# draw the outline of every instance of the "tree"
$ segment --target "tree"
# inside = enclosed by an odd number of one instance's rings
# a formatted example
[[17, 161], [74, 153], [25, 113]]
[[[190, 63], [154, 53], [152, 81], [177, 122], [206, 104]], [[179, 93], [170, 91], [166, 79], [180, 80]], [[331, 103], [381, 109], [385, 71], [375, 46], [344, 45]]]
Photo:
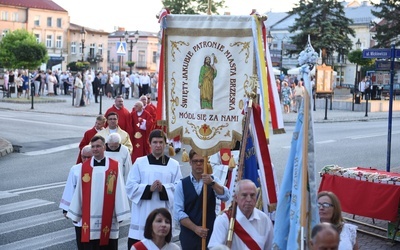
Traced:
[[352, 48], [352, 43], [349, 37], [349, 35], [354, 37], [355, 33], [353, 29], [348, 26], [353, 23], [350, 18], [345, 17], [344, 8], [342, 4], [336, 0], [301, 0], [288, 14], [298, 15], [293, 26], [289, 26], [289, 32], [295, 35], [291, 36], [292, 43], [296, 45], [297, 49], [288, 50], [288, 55], [298, 54], [303, 50], [308, 40], [308, 35], [310, 35], [311, 42], [316, 51], [321, 50], [323, 63], [327, 63], [327, 59], [336, 51], [342, 50], [345, 55]]
[[[207, 13], [208, 7], [208, 0], [162, 0], [163, 5], [172, 13], [170, 14], [203, 14]], [[211, 13], [216, 15], [218, 7], [219, 8], [225, 8], [225, 0], [220, 0], [218, 1], [214, 0], [213, 2], [212, 0]]]
[[8, 33], [3, 38], [0, 43], [0, 60], [4, 68], [17, 68], [34, 69], [38, 68], [41, 64], [47, 62], [48, 58], [47, 54], [47, 50], [44, 44], [40, 43], [37, 43], [35, 36], [33, 34], [21, 29]]
[[399, 1], [389, 0], [381, 0], [380, 3], [373, 3], [377, 10], [371, 10], [372, 14], [382, 20], [379, 23], [373, 22], [373, 24], [376, 30], [376, 34], [372, 37], [378, 42], [374, 47], [379, 48], [389, 48], [392, 42], [394, 42], [396, 46], [400, 46], [400, 40], [395, 38], [398, 38], [400, 27], [400, 6]]
[[[363, 54], [361, 50], [359, 49], [355, 50], [354, 50], [349, 53], [348, 53], [347, 57], [349, 61], [349, 62], [353, 63], [357, 65], [357, 67], [360, 66], [367, 67], [373, 65], [375, 61], [375, 59], [373, 59], [363, 58]], [[355, 82], [355, 86], [358, 84], [358, 80], [361, 78], [356, 76]], [[358, 74], [358, 72], [355, 73]], [[365, 76], [365, 73], [364, 74]]]

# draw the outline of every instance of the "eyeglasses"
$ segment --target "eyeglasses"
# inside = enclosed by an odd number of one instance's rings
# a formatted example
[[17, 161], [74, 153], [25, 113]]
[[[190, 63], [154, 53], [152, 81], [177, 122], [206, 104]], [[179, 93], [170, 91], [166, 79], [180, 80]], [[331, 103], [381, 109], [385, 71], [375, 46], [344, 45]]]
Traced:
[[117, 120], [117, 118], [108, 118], [108, 120]]
[[334, 207], [334, 205], [326, 202], [322, 203], [318, 203], [317, 205], [319, 209], [324, 208]]
[[192, 163], [198, 164], [199, 163], [204, 163], [204, 160], [203, 159], [200, 159], [196, 160], [192, 160]]

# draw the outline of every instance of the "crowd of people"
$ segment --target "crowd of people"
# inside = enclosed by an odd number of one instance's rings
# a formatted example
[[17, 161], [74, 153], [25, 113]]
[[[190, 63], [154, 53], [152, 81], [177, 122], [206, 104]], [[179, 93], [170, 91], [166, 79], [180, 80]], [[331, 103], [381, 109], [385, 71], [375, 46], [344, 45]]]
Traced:
[[[113, 104], [104, 115], [97, 116], [93, 127], [85, 132], [81, 141], [77, 164], [71, 168], [60, 204], [65, 217], [70, 218], [75, 225], [77, 249], [118, 249], [119, 223], [125, 220], [130, 220], [127, 249], [201, 249], [204, 243], [208, 249], [224, 249], [230, 227], [231, 210], [227, 209], [217, 215], [217, 198], [223, 202], [234, 200], [237, 204], [236, 219], [232, 241], [232, 249], [273, 249], [273, 222], [268, 215], [256, 207], [258, 191], [254, 182], [245, 179], [238, 182], [232, 194], [224, 184], [226, 180], [219, 180], [217, 176], [204, 173], [205, 158], [192, 149], [189, 153], [190, 174], [186, 177], [182, 176], [180, 163], [166, 154], [167, 138], [164, 131], [156, 127], [149, 106], [147, 96], [141, 96], [130, 113], [124, 106], [124, 96], [117, 95]], [[314, 231], [309, 248], [315, 249], [326, 244], [335, 245], [337, 249], [358, 249], [356, 233], [357, 227], [344, 222], [341, 212], [340, 202], [334, 194], [329, 192], [321, 192], [318, 197], [318, 206], [321, 222]], [[179, 246], [171, 241], [174, 225], [180, 225]], [[207, 210], [203, 211], [202, 201], [207, 199]], [[206, 214], [205, 223], [206, 227], [202, 226], [204, 213]], [[207, 190], [205, 198], [204, 193], [203, 185]]]
[[29, 99], [31, 94], [30, 91], [33, 89], [35, 97], [44, 96], [69, 95], [74, 94], [76, 100], [74, 104], [76, 107], [88, 105], [93, 101], [97, 103], [99, 94], [103, 94], [108, 98], [114, 98], [119, 95], [123, 95], [125, 99], [132, 98], [139, 98], [140, 96], [149, 94], [152, 100], [157, 100], [157, 73], [137, 72], [133, 72], [129, 74], [125, 71], [109, 71], [105, 72], [90, 70], [85, 70], [82, 72], [73, 73], [69, 71], [49, 70], [41, 70], [40, 69], [30, 72], [27, 70], [13, 70], [5, 71], [4, 76], [4, 85], [5, 89], [8, 93], [8, 97], [11, 97], [12, 92], [10, 88], [16, 88], [17, 98], [24, 97]]
[[283, 106], [284, 113], [288, 113], [292, 112], [296, 113], [299, 112], [301, 104], [303, 100], [305, 93], [304, 80], [301, 78], [299, 81], [296, 77], [296, 79], [290, 80], [286, 78], [281, 81], [280, 79], [276, 79], [276, 84], [280, 98], [281, 102]]

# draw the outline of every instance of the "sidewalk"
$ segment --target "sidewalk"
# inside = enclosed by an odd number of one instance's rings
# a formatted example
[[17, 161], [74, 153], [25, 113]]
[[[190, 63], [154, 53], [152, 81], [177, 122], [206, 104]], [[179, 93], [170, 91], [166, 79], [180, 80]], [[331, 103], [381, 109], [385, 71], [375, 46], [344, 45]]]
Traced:
[[[100, 103], [93, 103], [79, 108], [72, 106], [72, 97], [68, 95], [58, 95], [60, 96], [34, 98], [33, 110], [32, 107], [31, 100], [23, 98], [0, 98], [0, 110], [24, 111], [29, 112], [49, 113], [70, 115], [79, 116], [90, 116], [95, 117], [100, 114]], [[314, 123], [335, 122], [362, 121], [381, 119], [388, 119], [388, 112], [369, 112], [367, 117], [365, 117], [365, 112], [361, 112], [342, 110], [327, 110], [326, 120], [325, 117], [325, 109], [319, 109], [313, 111]], [[0, 158], [14, 151], [11, 144], [0, 137]], [[104, 114], [106, 110], [114, 104], [114, 99], [102, 98], [102, 102], [101, 113]], [[288, 114], [283, 114], [284, 123], [295, 123], [297, 118], [297, 113], [292, 112]], [[124, 105], [130, 112], [134, 104], [139, 99], [137, 98], [124, 99]], [[393, 118], [397, 118], [400, 117], [400, 110], [392, 113]]]
[[[7, 110], [33, 112], [61, 114], [79, 116], [87, 116], [96, 117], [100, 112], [100, 103], [92, 103], [84, 107], [75, 108], [72, 104], [72, 96], [62, 96], [35, 98], [34, 109], [31, 109], [31, 100], [20, 98], [13, 98], [9, 99], [5, 98], [0, 98], [0, 110]], [[380, 119], [388, 119], [388, 112], [369, 112], [367, 117], [365, 117], [365, 112], [358, 112], [339, 110], [327, 110], [327, 119], [325, 120], [325, 109], [317, 109], [313, 113], [314, 123], [333, 122], [364, 121]], [[399, 249], [399, 243], [392, 245], [389, 241], [361, 233], [358, 233], [358, 237], [359, 249]], [[11, 143], [1, 138], [0, 137], [0, 158], [14, 151]], [[290, 113], [283, 115], [284, 124], [295, 123], [297, 118], [297, 113]], [[107, 109], [113, 105], [114, 99], [102, 98], [102, 115]], [[131, 111], [134, 104], [139, 98], [131, 98], [124, 101], [124, 106]], [[386, 228], [388, 222], [375, 220], [375, 225]], [[356, 219], [366, 223], [371, 223], [371, 219], [358, 216]], [[393, 118], [400, 118], [400, 111], [393, 112]], [[372, 230], [377, 234], [384, 235], [381, 230]], [[348, 218], [352, 215], [346, 215]], [[365, 229], [361, 225], [360, 228]]]

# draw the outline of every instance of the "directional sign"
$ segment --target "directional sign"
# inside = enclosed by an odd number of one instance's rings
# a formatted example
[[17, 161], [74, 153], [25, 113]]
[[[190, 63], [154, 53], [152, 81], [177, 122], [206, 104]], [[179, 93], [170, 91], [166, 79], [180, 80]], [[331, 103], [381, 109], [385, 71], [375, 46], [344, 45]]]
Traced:
[[127, 47], [126, 42], [117, 42], [117, 55], [126, 55]]
[[396, 49], [395, 54], [395, 58], [400, 58], [400, 49]]
[[[391, 61], [376, 61], [375, 64], [375, 70], [378, 71], [390, 71], [391, 65]], [[395, 70], [399, 70], [400, 68], [400, 62], [394, 62], [394, 68]]]
[[391, 49], [364, 49], [363, 52], [363, 58], [390, 58], [391, 56]]

